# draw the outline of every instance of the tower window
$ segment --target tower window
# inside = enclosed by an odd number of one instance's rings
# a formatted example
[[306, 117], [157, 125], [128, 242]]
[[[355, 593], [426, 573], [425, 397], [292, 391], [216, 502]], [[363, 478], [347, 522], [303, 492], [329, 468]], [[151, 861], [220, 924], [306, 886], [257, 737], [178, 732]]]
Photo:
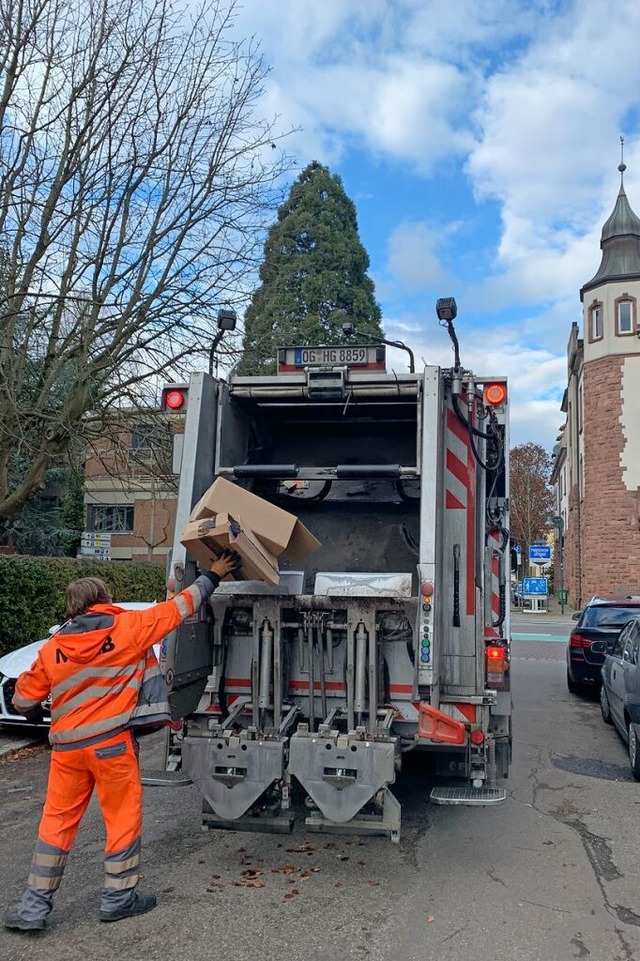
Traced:
[[603, 309], [601, 304], [597, 304], [592, 307], [591, 310], [590, 340], [594, 341], [602, 338], [603, 334]]
[[617, 302], [617, 333], [620, 335], [632, 334], [634, 329], [634, 303], [629, 299], [623, 299]]

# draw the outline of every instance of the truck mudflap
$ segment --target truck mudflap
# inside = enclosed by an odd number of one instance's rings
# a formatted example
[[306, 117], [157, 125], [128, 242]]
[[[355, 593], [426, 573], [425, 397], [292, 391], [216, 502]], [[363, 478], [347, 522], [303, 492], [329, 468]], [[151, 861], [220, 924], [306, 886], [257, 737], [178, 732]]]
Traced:
[[216, 816], [223, 820], [236, 820], [242, 817], [274, 783], [282, 780], [284, 776], [284, 742], [278, 738], [253, 737], [251, 732], [244, 731], [240, 734], [225, 733], [213, 738], [193, 736], [185, 736], [183, 743], [183, 766]]
[[[307, 725], [300, 725], [296, 733], [291, 737], [288, 770], [302, 785], [323, 816], [310, 816], [305, 823], [311, 828], [328, 830], [343, 827], [390, 835], [393, 840], [399, 840], [400, 824], [399, 806], [386, 787], [395, 781], [397, 741], [395, 737], [373, 738], [360, 731], [349, 734], [340, 734], [335, 731], [312, 733], [305, 729]], [[373, 800], [381, 812], [379, 817], [368, 815], [358, 818], [364, 808]]]

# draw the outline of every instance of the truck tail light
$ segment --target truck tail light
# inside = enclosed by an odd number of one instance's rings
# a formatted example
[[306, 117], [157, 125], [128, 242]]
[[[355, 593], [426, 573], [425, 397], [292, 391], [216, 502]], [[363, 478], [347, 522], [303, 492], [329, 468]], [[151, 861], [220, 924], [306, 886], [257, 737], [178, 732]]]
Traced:
[[506, 648], [498, 645], [489, 645], [486, 649], [486, 663], [487, 685], [491, 687], [498, 687], [504, 684], [506, 669]]
[[502, 406], [506, 403], [507, 397], [507, 388], [505, 383], [501, 382], [497, 382], [495, 383], [490, 383], [485, 385], [484, 390], [484, 397], [485, 403], [493, 407]]
[[485, 739], [484, 732], [480, 729], [476, 729], [471, 732], [470, 736], [470, 740], [473, 745], [479, 746], [483, 744]]
[[162, 391], [161, 402], [161, 409], [175, 412], [182, 412], [186, 410], [188, 395], [188, 385], [180, 384], [166, 386]]

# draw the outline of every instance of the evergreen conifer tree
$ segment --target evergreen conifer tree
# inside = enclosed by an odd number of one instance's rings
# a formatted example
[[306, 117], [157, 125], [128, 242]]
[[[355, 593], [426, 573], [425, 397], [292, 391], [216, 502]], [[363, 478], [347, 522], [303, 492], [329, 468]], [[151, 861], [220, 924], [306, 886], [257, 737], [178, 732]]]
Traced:
[[260, 274], [261, 286], [255, 291], [245, 316], [244, 354], [237, 370], [242, 374], [274, 373], [278, 346], [340, 344], [347, 340], [342, 332], [342, 323], [350, 322], [363, 333], [382, 335], [380, 307], [376, 301], [373, 282], [367, 274], [370, 259], [359, 238], [355, 206], [345, 193], [341, 178], [314, 160], [301, 174], [293, 186], [287, 199], [279, 208], [277, 222], [269, 229]]

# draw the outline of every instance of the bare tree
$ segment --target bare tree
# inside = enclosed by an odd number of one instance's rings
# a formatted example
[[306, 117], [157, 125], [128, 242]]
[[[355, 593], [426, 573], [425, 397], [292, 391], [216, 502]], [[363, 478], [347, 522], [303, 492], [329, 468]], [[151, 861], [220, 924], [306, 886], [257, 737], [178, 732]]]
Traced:
[[255, 42], [234, 40], [233, 0], [213, 0], [193, 13], [166, 0], [0, 0], [0, 325], [0, 518], [10, 518], [42, 485], [46, 469], [86, 425], [101, 425], [105, 409], [148, 391], [148, 377], [179, 376], [198, 353], [207, 354], [218, 307], [242, 304], [261, 254], [264, 230], [281, 198], [278, 185], [289, 163], [260, 107], [266, 69]]
[[550, 483], [552, 461], [550, 456], [540, 445], [528, 443], [515, 446], [510, 453], [510, 526], [512, 539], [522, 547], [526, 558], [528, 548], [531, 544], [543, 539], [547, 533], [546, 522], [553, 509], [553, 489]]

